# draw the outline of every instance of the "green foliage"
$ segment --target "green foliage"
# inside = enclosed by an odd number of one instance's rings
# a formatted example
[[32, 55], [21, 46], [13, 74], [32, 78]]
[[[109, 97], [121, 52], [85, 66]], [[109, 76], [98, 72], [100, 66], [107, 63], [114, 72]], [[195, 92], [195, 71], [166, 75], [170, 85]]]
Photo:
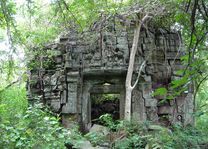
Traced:
[[[114, 131], [125, 131], [126, 135], [123, 139], [115, 141], [115, 148], [165, 148], [169, 149], [180, 148], [199, 148], [199, 144], [208, 142], [206, 138], [208, 130], [207, 124], [208, 120], [207, 101], [208, 97], [206, 82], [202, 84], [200, 82], [206, 80], [207, 66], [207, 30], [208, 24], [206, 12], [203, 8], [203, 5], [207, 6], [207, 2], [202, 0], [196, 1], [177, 0], [173, 1], [161, 0], [157, 0], [163, 5], [167, 6], [168, 12], [166, 15], [155, 18], [156, 25], [169, 27], [175, 23], [178, 24], [187, 50], [187, 55], [182, 57], [183, 63], [188, 67], [184, 70], [179, 70], [178, 75], [183, 75], [182, 79], [172, 80], [170, 88], [157, 88], [153, 96], [162, 96], [167, 95], [167, 99], [172, 99], [188, 89], [189, 82], [194, 81], [198, 89], [197, 100], [198, 107], [195, 114], [196, 118], [197, 129], [193, 127], [188, 128], [184, 128], [177, 126], [173, 127], [171, 131], [164, 128], [149, 131], [150, 127], [149, 125], [121, 122], [114, 122], [111, 116], [105, 115], [100, 117], [107, 127]], [[78, 29], [80, 31], [85, 31], [103, 15], [112, 15], [118, 12], [123, 12], [129, 6], [131, 6], [138, 2], [145, 4], [150, 1], [140, 0], [142, 1], [131, 0], [119, 3], [112, 0], [102, 0], [98, 1], [88, 0], [59, 0], [51, 1], [43, 4], [44, 0], [38, 0], [34, 1], [28, 0], [24, 3], [20, 5], [13, 0], [0, 0], [0, 27], [8, 31], [7, 35], [11, 38], [12, 44], [17, 43], [29, 51], [35, 47], [42, 47], [47, 43], [54, 40], [60, 33], [66, 31], [70, 28]], [[77, 149], [84, 139], [77, 129], [68, 131], [59, 126], [59, 119], [51, 114], [48, 110], [44, 111], [39, 106], [31, 107], [27, 110], [26, 92], [24, 88], [15, 86], [7, 89], [0, 94], [0, 131], [1, 135], [0, 144], [1, 148], [65, 148], [64, 143], [73, 144]], [[14, 60], [11, 55], [4, 51], [0, 54], [10, 58], [5, 60], [1, 60], [0, 69], [2, 73], [0, 77], [2, 85], [0, 87], [2, 89], [14, 79], [18, 73], [14, 74], [19, 67], [19, 63]], [[90, 134], [85, 137], [95, 144], [103, 138], [97, 134]], [[50, 58], [43, 62], [43, 67], [53, 67], [52, 55]], [[33, 57], [40, 55], [49, 55], [44, 51], [39, 49], [39, 53], [32, 53]], [[31, 69], [40, 65], [40, 61], [31, 63]], [[103, 101], [114, 98], [104, 96], [99, 100]], [[0, 34], [0, 40], [4, 40], [5, 37]], [[151, 10], [153, 5], [148, 5]]]
[[59, 24], [54, 21], [57, 17], [53, 14], [50, 5], [50, 3], [45, 1], [38, 0], [36, 1], [24, 1], [20, 4], [17, 4], [16, 7], [18, 10], [17, 26], [17, 30], [21, 33], [17, 39], [19, 44], [24, 45], [25, 50], [32, 50], [33, 47], [40, 47], [55, 39], [58, 34], [61, 33], [59, 29], [63, 29], [64, 28], [57, 25]]
[[[69, 131], [61, 127], [58, 118], [54, 116], [52, 116], [50, 112], [46, 110], [42, 110], [43, 107], [39, 104], [35, 104], [35, 106], [33, 107], [29, 107], [25, 114], [19, 115], [17, 117], [19, 120], [19, 122], [11, 124], [12, 123], [1, 123], [0, 128], [1, 135], [0, 144], [1, 147], [10, 149], [17, 148], [27, 148], [25, 149], [34, 148], [46, 149], [55, 148], [59, 149], [65, 148], [65, 143], [69, 143], [72, 142], [72, 138], [75, 138], [75, 131]], [[70, 135], [72, 136], [74, 137], [70, 137]]]
[[16, 13], [15, 4], [13, 0], [1, 0], [0, 5], [0, 21], [1, 19], [0, 26], [2, 28], [11, 27], [11, 26], [15, 27], [13, 26], [14, 20], [13, 15]]
[[197, 104], [197, 109], [195, 114], [196, 120], [196, 124], [197, 128], [198, 128], [204, 132], [208, 133], [208, 124], [207, 126], [208, 120], [208, 91], [207, 93], [208, 82], [206, 81], [202, 83], [198, 90], [196, 98]]
[[[104, 115], [101, 117], [103, 121], [107, 123], [107, 127], [111, 129], [110, 134], [112, 136], [117, 136], [114, 134], [121, 134], [112, 140], [111, 144], [113, 144], [113, 148], [118, 149], [127, 149], [125, 148], [132, 149], [136, 148], [155, 149], [179, 149], [177, 148], [184, 149], [197, 149], [201, 148], [202, 145], [204, 145], [208, 144], [208, 140], [206, 136], [208, 135], [207, 127], [206, 122], [200, 122], [201, 126], [204, 126], [202, 130], [202, 127], [195, 127], [191, 126], [183, 127], [179, 125], [175, 125], [170, 128], [163, 127], [158, 125], [154, 125], [150, 122], [139, 123], [135, 121], [127, 122], [129, 121], [118, 121], [114, 122], [110, 117], [109, 115]], [[96, 145], [99, 144], [99, 141], [103, 140], [104, 136], [98, 133], [93, 133], [86, 137], [91, 141]]]
[[115, 143], [115, 148], [120, 149], [128, 148], [129, 149], [137, 148], [154, 149], [162, 149], [160, 148], [169, 149], [179, 149], [177, 148], [185, 149], [189, 148], [190, 149], [195, 149], [200, 148], [200, 144], [208, 143], [206, 138], [206, 134], [201, 131], [200, 130], [193, 127], [189, 127], [185, 128], [180, 126], [174, 126], [170, 129], [163, 127], [155, 125], [148, 124], [128, 123], [125, 122], [123, 126], [119, 128], [126, 131], [126, 137], [123, 138], [125, 139], [117, 140]]
[[18, 118], [16, 116], [23, 114], [27, 108], [26, 90], [24, 86], [20, 85], [19, 87], [17, 86], [11, 87], [7, 89], [0, 93], [0, 121], [1, 123], [8, 122], [12, 124], [13, 123], [17, 122]]
[[91, 97], [92, 102], [96, 104], [97, 104], [101, 103], [105, 101], [109, 101], [110, 100], [111, 101], [118, 100], [120, 95], [118, 94], [93, 94]]
[[56, 69], [54, 68], [55, 64], [54, 59], [55, 52], [51, 51], [52, 50], [48, 50], [44, 49], [46, 50], [40, 49], [34, 49], [33, 54], [27, 65], [27, 68], [30, 70], [35, 70], [40, 68], [51, 69]]
[[85, 135], [84, 136], [85, 138], [91, 142], [93, 146], [96, 146], [105, 142], [106, 140], [106, 136], [104, 136], [104, 134], [100, 132], [90, 132]]
[[109, 128], [111, 129], [109, 130], [115, 130], [117, 126], [116, 122], [114, 121], [111, 114], [103, 114], [105, 115], [101, 115], [99, 118], [99, 119], [103, 124]]
[[144, 143], [142, 139], [139, 135], [135, 134], [134, 134], [130, 136], [129, 137], [124, 139], [121, 141], [117, 141], [115, 144], [115, 148], [118, 149], [125, 149], [129, 148], [127, 149], [140, 148], [145, 148]]
[[1, 135], [0, 144], [0, 148], [12, 149], [16, 148], [20, 148], [31, 149], [29, 148], [46, 149], [56, 148], [59, 149], [66, 148], [64, 144], [70, 144], [78, 148], [82, 143], [84, 139], [76, 127], [70, 130], [64, 129], [60, 124], [58, 116], [54, 116], [46, 107], [44, 107], [40, 104], [36, 104], [33, 106], [28, 107], [26, 96], [26, 91], [24, 86], [14, 86], [7, 89], [0, 93], [0, 137]]
[[167, 93], [167, 89], [163, 87], [159, 88], [158, 87], [152, 95], [155, 96], [160, 95], [163, 96], [161, 95], [166, 95]]

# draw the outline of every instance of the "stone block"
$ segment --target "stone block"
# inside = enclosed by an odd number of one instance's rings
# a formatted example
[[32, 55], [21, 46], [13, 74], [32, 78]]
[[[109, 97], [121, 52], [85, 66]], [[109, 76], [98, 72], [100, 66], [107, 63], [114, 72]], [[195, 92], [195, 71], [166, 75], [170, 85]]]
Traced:
[[62, 113], [67, 114], [75, 114], [76, 112], [76, 105], [75, 105], [72, 103], [67, 102], [62, 108]]
[[62, 60], [62, 56], [57, 56], [59, 57], [55, 57], [55, 63], [58, 64], [58, 63], [62, 63], [63, 59]]
[[143, 98], [146, 99], [151, 99], [152, 97], [152, 92], [153, 94], [152, 88], [152, 84], [150, 83], [141, 83], [138, 85], [141, 85]]
[[145, 82], [151, 82], [152, 81], [151, 76], [149, 76], [145, 75], [144, 77], [143, 75]]
[[193, 95], [192, 93], [188, 93], [186, 97], [185, 96], [184, 109], [184, 125], [185, 125], [192, 124], [190, 125], [194, 124], [194, 116], [193, 118], [194, 110], [194, 104]]
[[145, 100], [145, 106], [148, 107], [152, 107], [157, 106], [158, 101], [156, 100], [158, 99], [152, 98], [147, 98], [143, 99]]
[[107, 127], [101, 125], [95, 124], [90, 128], [89, 132], [94, 133], [101, 133], [106, 136], [107, 135], [110, 133]]
[[62, 91], [64, 89], [63, 85], [60, 85], [60, 83], [57, 87], [58, 90]]
[[75, 41], [71, 41], [67, 42], [69, 45], [76, 45], [78, 43]]
[[182, 70], [186, 68], [186, 66], [182, 65], [183, 64], [179, 65], [174, 65], [173, 63], [172, 68], [174, 70]]
[[[45, 49], [54, 54], [53, 58], [55, 62], [54, 69], [44, 68], [44, 83], [44, 94], [47, 101], [55, 111], [59, 110], [61, 104], [63, 105], [62, 112], [64, 125], [69, 125], [74, 121], [78, 121], [77, 115], [80, 113], [79, 120], [83, 122], [83, 128], [91, 127], [90, 107], [91, 105], [90, 98], [90, 94], [103, 93], [120, 93], [121, 97], [120, 103], [120, 118], [124, 118], [125, 93], [124, 84], [129, 58], [129, 54], [131, 49], [134, 33], [133, 25], [125, 29], [121, 24], [106, 23], [108, 24], [104, 24], [107, 30], [95, 30], [90, 33], [90, 35], [86, 32], [80, 36], [74, 31], [60, 38], [60, 43], [52, 45]], [[165, 105], [158, 105], [158, 100], [152, 97], [152, 90], [163, 86], [167, 87], [170, 80], [178, 79], [175, 71], [186, 68], [180, 64], [180, 56], [182, 52], [178, 54], [178, 49], [179, 41], [178, 34], [165, 31], [156, 31], [153, 29], [149, 33], [144, 29], [142, 28], [138, 45], [138, 51], [136, 54], [134, 68], [134, 73], [135, 75], [144, 58], [148, 58], [148, 64], [142, 72], [142, 75], [137, 86], [132, 93], [132, 114], [135, 119], [139, 121], [152, 120], [150, 121], [158, 122], [158, 116], [176, 115], [182, 113], [186, 124], [192, 122], [193, 104], [193, 96], [189, 94], [187, 96], [183, 96], [176, 98], [177, 104], [173, 102], [169, 102], [171, 106]], [[40, 86], [40, 79], [38, 76], [38, 69], [33, 69], [31, 78], [34, 82], [33, 84], [31, 80], [30, 86], [32, 93], [36, 92], [41, 98], [42, 92]], [[107, 81], [112, 82], [112, 87], [106, 87], [98, 84]], [[158, 99], [165, 99], [165, 96], [157, 96]], [[120, 78], [115, 81], [111, 77]], [[88, 84], [82, 84], [81, 81], [90, 83]], [[169, 68], [171, 64], [172, 68], [170, 70]], [[170, 113], [174, 111], [176, 113]]]
[[159, 107], [158, 108], [158, 114], [172, 114], [173, 112], [173, 107], [169, 106], [161, 106]]
[[66, 101], [66, 92], [68, 91], [64, 90], [61, 94], [61, 103], [66, 103], [67, 99]]
[[94, 147], [93, 146], [90, 142], [91, 141], [86, 141], [88, 140], [84, 141], [79, 145], [79, 149], [97, 149]]
[[142, 99], [142, 94], [141, 92], [137, 90], [133, 90], [132, 97], [132, 112], [133, 120], [141, 121], [145, 121], [146, 119], [145, 102], [143, 98]]
[[51, 100], [50, 105], [51, 103], [50, 107], [55, 111], [53, 112], [58, 112], [60, 108], [60, 100]]
[[76, 93], [77, 91], [77, 82], [73, 82], [75, 83], [69, 83], [68, 86], [68, 91], [71, 95], [71, 93]]
[[76, 114], [62, 114], [62, 120], [61, 118], [63, 126], [66, 128], [74, 128], [77, 124], [76, 125], [77, 118]]
[[166, 58], [169, 59], [174, 60], [175, 59], [179, 59], [180, 57], [180, 52], [179, 54], [176, 50], [176, 52], [170, 52], [166, 53]]
[[158, 110], [157, 107], [148, 107], [147, 109], [146, 107], [147, 119], [148, 120], [154, 122], [158, 122], [159, 117], [158, 116], [158, 112], [157, 114]]

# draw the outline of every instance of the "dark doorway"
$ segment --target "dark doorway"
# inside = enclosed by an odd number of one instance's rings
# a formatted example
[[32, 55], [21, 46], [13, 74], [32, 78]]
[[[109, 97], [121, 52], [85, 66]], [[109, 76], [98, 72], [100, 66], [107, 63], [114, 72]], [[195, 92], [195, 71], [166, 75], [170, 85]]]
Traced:
[[119, 114], [120, 116], [119, 110], [120, 94], [97, 94], [95, 93], [90, 95], [91, 99], [91, 123], [94, 124], [101, 124], [100, 120], [99, 119], [100, 116], [106, 114], [110, 114], [112, 116], [113, 120], [117, 120], [120, 118]]

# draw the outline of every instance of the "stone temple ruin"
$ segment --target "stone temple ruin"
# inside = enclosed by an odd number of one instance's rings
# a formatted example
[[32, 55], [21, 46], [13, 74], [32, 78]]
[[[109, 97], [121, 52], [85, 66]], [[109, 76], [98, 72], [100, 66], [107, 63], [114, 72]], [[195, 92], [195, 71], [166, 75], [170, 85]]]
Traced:
[[[103, 108], [110, 109], [117, 112], [117, 116], [120, 120], [124, 118], [125, 91], [125, 82], [129, 58], [129, 54], [132, 46], [134, 26], [126, 26], [118, 21], [120, 20], [116, 17], [112, 20], [107, 20], [99, 24], [95, 24], [90, 31], [79, 34], [74, 30], [70, 30], [68, 34], [61, 37], [59, 42], [47, 46], [43, 49], [46, 53], [51, 53], [50, 57], [46, 54], [35, 57], [34, 61], [41, 64], [32, 69], [28, 85], [28, 90], [31, 102], [37, 94], [42, 99], [43, 103], [51, 107], [53, 111], [60, 114], [63, 125], [69, 128], [74, 122], [78, 122], [84, 130], [88, 130], [91, 126], [95, 115], [92, 115], [95, 109], [93, 109], [92, 97], [96, 95], [109, 94], [116, 94], [117, 101], [112, 104], [104, 103], [97, 109], [102, 110]], [[142, 72], [138, 85], [133, 91], [132, 98], [132, 117], [138, 121], [150, 121], [168, 126], [174, 123], [181, 123], [185, 125], [193, 123], [193, 112], [194, 106], [191, 86], [187, 87], [187, 90], [183, 92], [173, 100], [161, 102], [166, 96], [159, 96], [153, 97], [152, 94], [154, 90], [160, 87], [164, 87], [169, 88], [170, 81], [178, 79], [183, 76], [178, 75], [177, 71], [186, 68], [181, 64], [180, 57], [184, 53], [181, 47], [180, 33], [150, 27], [149, 30], [142, 28], [141, 35], [139, 41], [139, 48], [136, 57], [134, 69], [135, 74], [134, 78], [136, 78], [136, 74], [142, 62], [147, 59], [147, 65]]]

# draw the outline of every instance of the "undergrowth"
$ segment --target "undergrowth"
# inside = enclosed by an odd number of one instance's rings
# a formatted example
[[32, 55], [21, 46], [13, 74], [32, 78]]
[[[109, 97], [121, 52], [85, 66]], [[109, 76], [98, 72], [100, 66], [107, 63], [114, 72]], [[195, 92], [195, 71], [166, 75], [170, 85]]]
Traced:
[[41, 104], [36, 104], [33, 106], [28, 106], [25, 89], [20, 87], [13, 87], [0, 94], [0, 149], [48, 149], [55, 148], [53, 149], [75, 148], [79, 148], [89, 140], [93, 146], [99, 146], [106, 143], [113, 149], [152, 149], [193, 149], [208, 148], [208, 134], [207, 119], [206, 115], [198, 117], [197, 123], [197, 127], [189, 126], [185, 127], [178, 125], [173, 126], [169, 128], [161, 127], [163, 126], [154, 125], [150, 122], [139, 123], [134, 121], [130, 122], [122, 121], [114, 121], [110, 115], [101, 115], [100, 120], [109, 132], [105, 134], [97, 132], [93, 132], [83, 135], [79, 130], [78, 126], [71, 129], [63, 128], [60, 124], [59, 116], [51, 112]]
[[[113, 121], [110, 117], [110, 115], [104, 115], [99, 118], [105, 123], [105, 124], [109, 129], [109, 133], [107, 137], [110, 135], [111, 136], [111, 140], [107, 139], [109, 138], [105, 138], [110, 144], [110, 148], [117, 149], [133, 149], [137, 148], [152, 149], [199, 149], [203, 146], [207, 147], [208, 141], [207, 137], [208, 135], [208, 130], [202, 130], [196, 127], [190, 126], [184, 127], [179, 125], [175, 125], [169, 128], [164, 127], [157, 125], [155, 125], [150, 122], [139, 123], [134, 121], [130, 122], [122, 121]], [[99, 143], [99, 142], [104, 140], [103, 139], [99, 141], [97, 136], [93, 141], [92, 136], [90, 141], [94, 143], [95, 141]], [[207, 124], [202, 124], [205, 125]]]

